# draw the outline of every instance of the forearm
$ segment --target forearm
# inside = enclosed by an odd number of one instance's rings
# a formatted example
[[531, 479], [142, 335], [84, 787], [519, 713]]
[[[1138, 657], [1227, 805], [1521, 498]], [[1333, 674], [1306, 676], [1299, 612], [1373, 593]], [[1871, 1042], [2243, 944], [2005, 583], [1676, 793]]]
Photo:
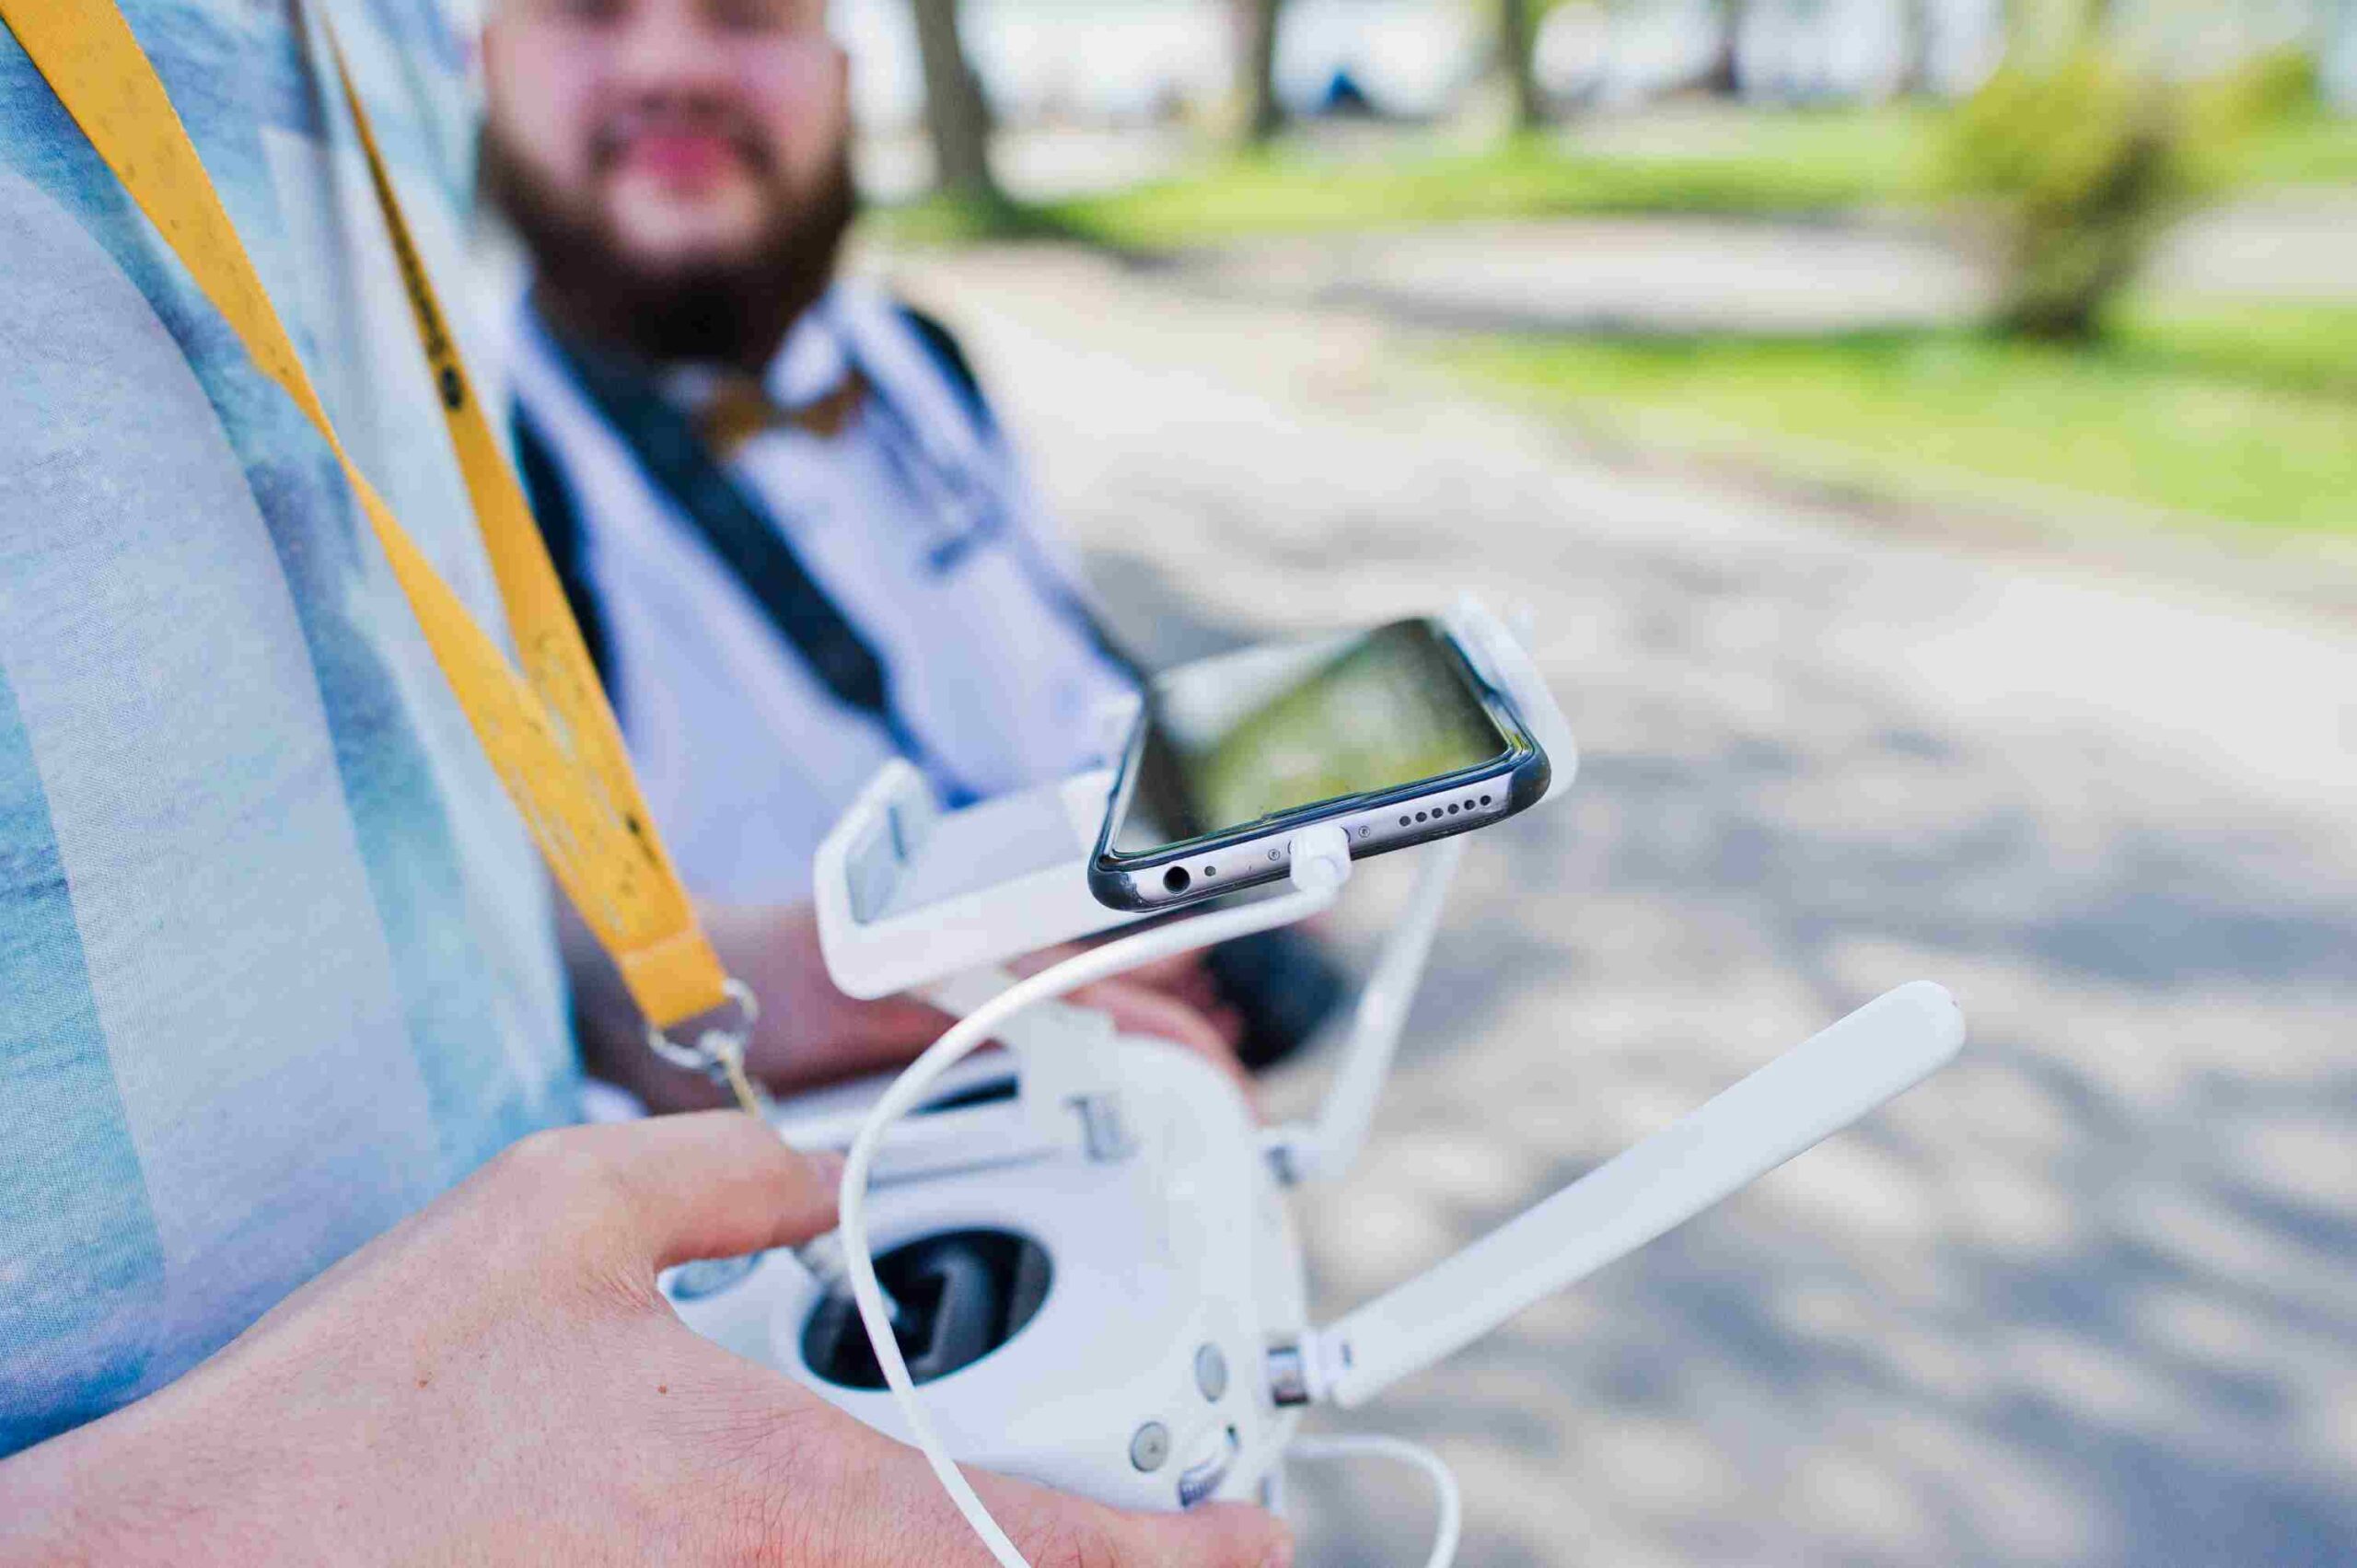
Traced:
[[101, 1554], [76, 1519], [81, 1508], [72, 1473], [59, 1452], [71, 1439], [72, 1434], [24, 1450], [0, 1462], [0, 1568], [33, 1568], [37, 1564], [96, 1562]]
[[[750, 1068], [772, 1089], [784, 1092], [903, 1064], [947, 1027], [948, 1020], [930, 1007], [902, 999], [859, 1002], [838, 992], [826, 972], [812, 913], [801, 907], [705, 906], [702, 912], [708, 934], [729, 973], [750, 988], [761, 1003], [761, 1016], [748, 1051]], [[586, 1066], [594, 1074], [622, 1086], [660, 1109], [721, 1105], [726, 1098], [717, 1087], [656, 1060], [645, 1047], [643, 1022], [618, 975], [580, 921], [567, 911], [564, 945]]]
[[[0, 1568], [58, 1568], [64, 1564], [133, 1568], [150, 1563], [183, 1568], [268, 1559], [269, 1551], [243, 1550], [235, 1539], [237, 1510], [226, 1505], [240, 1466], [227, 1443], [171, 1443], [150, 1408], [168, 1395], [159, 1395], [0, 1460]], [[192, 1474], [198, 1466], [214, 1472], [206, 1482]]]

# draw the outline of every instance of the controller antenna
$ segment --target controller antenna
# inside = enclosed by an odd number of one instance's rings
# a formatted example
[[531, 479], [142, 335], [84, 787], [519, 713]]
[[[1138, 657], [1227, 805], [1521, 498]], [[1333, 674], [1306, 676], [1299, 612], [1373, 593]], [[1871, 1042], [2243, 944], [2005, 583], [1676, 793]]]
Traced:
[[1575, 1283], [1687, 1220], [1914, 1086], [1954, 1058], [1966, 1038], [1961, 1011], [1944, 987], [1920, 981], [1893, 990], [1851, 1014], [1439, 1265], [1293, 1345], [1271, 1351], [1268, 1370], [1272, 1394], [1281, 1405], [1322, 1400], [1350, 1409], [1486, 1334], [1541, 1298]]

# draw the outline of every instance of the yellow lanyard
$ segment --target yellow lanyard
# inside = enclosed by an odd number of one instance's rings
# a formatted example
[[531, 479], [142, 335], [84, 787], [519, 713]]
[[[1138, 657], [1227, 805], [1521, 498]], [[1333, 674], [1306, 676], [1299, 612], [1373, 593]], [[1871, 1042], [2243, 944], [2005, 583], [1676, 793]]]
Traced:
[[[255, 365], [296, 403], [335, 456], [471, 726], [552, 871], [615, 962], [659, 1048], [665, 1028], [735, 999], [750, 1014], [750, 996], [726, 977], [647, 813], [615, 721], [526, 501], [476, 398], [416, 249], [331, 24], [329, 43], [354, 122], [524, 673], [519, 674], [423, 554], [345, 451], [166, 90], [113, 0], [0, 0], [0, 15], [107, 164], [242, 342]], [[749, 1099], [729, 1038], [707, 1034], [702, 1061], [723, 1067]], [[698, 1053], [672, 1046], [674, 1061]]]

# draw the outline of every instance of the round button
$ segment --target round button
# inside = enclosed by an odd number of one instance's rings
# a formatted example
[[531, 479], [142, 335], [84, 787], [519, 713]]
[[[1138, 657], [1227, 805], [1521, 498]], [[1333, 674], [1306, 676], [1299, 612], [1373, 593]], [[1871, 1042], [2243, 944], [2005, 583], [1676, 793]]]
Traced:
[[1159, 1469], [1169, 1458], [1171, 1442], [1168, 1431], [1161, 1423], [1150, 1421], [1139, 1427], [1133, 1435], [1130, 1448], [1130, 1456], [1134, 1468], [1143, 1472], [1152, 1472]]
[[1207, 1401], [1216, 1401], [1225, 1393], [1229, 1381], [1228, 1365], [1217, 1345], [1206, 1342], [1199, 1348], [1194, 1360], [1194, 1372], [1199, 1389]]

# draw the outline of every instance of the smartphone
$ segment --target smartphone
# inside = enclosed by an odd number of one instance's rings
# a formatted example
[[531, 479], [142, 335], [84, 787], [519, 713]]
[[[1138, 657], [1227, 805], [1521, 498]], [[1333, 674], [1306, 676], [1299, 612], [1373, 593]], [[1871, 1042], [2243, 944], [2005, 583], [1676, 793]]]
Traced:
[[1088, 876], [1098, 901], [1128, 911], [1158, 910], [1286, 877], [1288, 840], [1305, 825], [1329, 821], [1341, 827], [1355, 859], [1496, 822], [1538, 801], [1550, 784], [1549, 761], [1504, 694], [1485, 679], [1440, 622], [1420, 618], [1312, 642], [1256, 647], [1182, 666], [1153, 681], [1122, 758]]

